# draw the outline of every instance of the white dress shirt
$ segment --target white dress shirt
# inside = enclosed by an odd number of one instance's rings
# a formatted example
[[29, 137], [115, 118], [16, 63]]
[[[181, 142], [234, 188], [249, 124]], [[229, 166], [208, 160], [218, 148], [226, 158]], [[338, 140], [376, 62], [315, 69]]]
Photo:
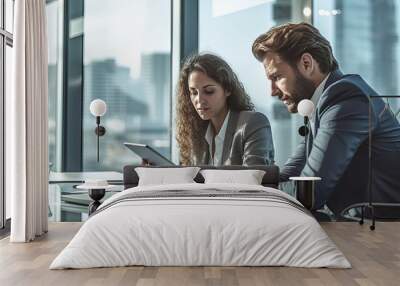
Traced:
[[209, 150], [210, 158], [209, 163], [210, 165], [219, 166], [222, 164], [222, 154], [224, 145], [224, 141], [230, 114], [229, 110], [225, 118], [222, 126], [219, 132], [215, 137], [215, 149], [214, 158], [212, 155], [212, 147], [214, 135], [214, 129], [211, 122], [209, 124], [205, 135], [205, 139], [207, 142], [209, 146]]
[[311, 116], [309, 117], [312, 134], [315, 135], [315, 119], [317, 106], [321, 96], [323, 93], [326, 82], [330, 74], [329, 72], [328, 74], [315, 90], [311, 99], [314, 105], [314, 110]]

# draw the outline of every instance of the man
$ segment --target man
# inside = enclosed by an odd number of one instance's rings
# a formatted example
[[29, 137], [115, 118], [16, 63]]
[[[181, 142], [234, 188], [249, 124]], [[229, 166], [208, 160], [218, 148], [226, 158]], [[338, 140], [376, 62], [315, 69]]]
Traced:
[[[316, 108], [310, 119], [311, 132], [307, 165], [305, 163], [305, 143], [300, 144], [291, 158], [286, 162], [281, 171], [281, 181], [287, 181], [290, 176], [318, 176], [323, 179], [316, 184], [316, 210], [326, 204], [336, 215], [340, 215], [343, 210], [354, 204], [368, 202], [368, 185], [369, 107], [372, 106], [372, 132], [373, 202], [400, 203], [400, 125], [383, 100], [369, 97], [378, 94], [358, 75], [342, 75], [329, 43], [312, 24], [303, 23], [298, 24], [287, 24], [273, 28], [256, 39], [252, 47], [253, 54], [264, 65], [267, 76], [271, 82], [272, 96], [277, 96], [286, 105], [289, 112], [297, 114], [297, 104], [304, 99], [312, 100]], [[380, 214], [388, 214], [388, 208], [382, 208]]]

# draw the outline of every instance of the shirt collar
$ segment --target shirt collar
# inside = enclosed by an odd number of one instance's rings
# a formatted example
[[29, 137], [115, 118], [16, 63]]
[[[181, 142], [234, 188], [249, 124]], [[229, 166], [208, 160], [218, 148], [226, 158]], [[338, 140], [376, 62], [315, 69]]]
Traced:
[[315, 110], [320, 98], [323, 93], [326, 82], [329, 77], [330, 73], [328, 73], [328, 74], [315, 90], [311, 99], [315, 107], [314, 111]]
[[[223, 141], [225, 137], [227, 127], [230, 115], [230, 110], [228, 110], [228, 112], [225, 118], [222, 126], [219, 132], [215, 137], [215, 140]], [[212, 142], [214, 135], [213, 129], [211, 121], [210, 120], [205, 136], [205, 138], [209, 146], [212, 146]]]

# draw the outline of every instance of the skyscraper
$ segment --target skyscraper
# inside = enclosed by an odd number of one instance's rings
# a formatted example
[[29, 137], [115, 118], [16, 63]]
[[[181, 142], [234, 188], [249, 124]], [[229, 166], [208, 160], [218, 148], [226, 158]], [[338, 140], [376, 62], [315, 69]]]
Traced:
[[161, 124], [169, 123], [170, 93], [169, 86], [170, 78], [170, 54], [164, 53], [154, 53], [152, 54], [146, 54], [142, 55], [141, 70], [141, 76], [144, 86], [144, 97], [149, 108], [149, 119], [154, 122]]
[[345, 73], [360, 73], [368, 83], [381, 95], [393, 95], [399, 93], [398, 76], [398, 57], [397, 53], [398, 37], [398, 33], [396, 24], [396, 6], [394, 0], [360, 0], [356, 1], [336, 0], [336, 9], [341, 11], [341, 14], [336, 17], [335, 48], [337, 57], [341, 68]]

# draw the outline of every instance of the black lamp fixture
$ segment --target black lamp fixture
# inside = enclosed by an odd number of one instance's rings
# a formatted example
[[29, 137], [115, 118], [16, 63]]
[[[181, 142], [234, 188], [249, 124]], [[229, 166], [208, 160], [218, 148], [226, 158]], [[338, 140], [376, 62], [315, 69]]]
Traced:
[[106, 129], [102, 126], [100, 124], [100, 117], [104, 115], [105, 114], [107, 110], [107, 106], [105, 102], [103, 100], [99, 99], [94, 99], [90, 104], [90, 113], [96, 117], [96, 123], [97, 127], [95, 129], [95, 133], [97, 136], [97, 162], [99, 162], [99, 137], [104, 135], [106, 133]]
[[304, 125], [299, 128], [299, 133], [300, 135], [305, 137], [305, 153], [306, 161], [307, 163], [308, 153], [308, 138], [310, 130], [309, 129], [309, 119], [312, 114], [314, 110], [314, 105], [312, 101], [308, 99], [304, 99], [299, 102], [297, 108], [299, 115], [303, 116], [304, 118]]

